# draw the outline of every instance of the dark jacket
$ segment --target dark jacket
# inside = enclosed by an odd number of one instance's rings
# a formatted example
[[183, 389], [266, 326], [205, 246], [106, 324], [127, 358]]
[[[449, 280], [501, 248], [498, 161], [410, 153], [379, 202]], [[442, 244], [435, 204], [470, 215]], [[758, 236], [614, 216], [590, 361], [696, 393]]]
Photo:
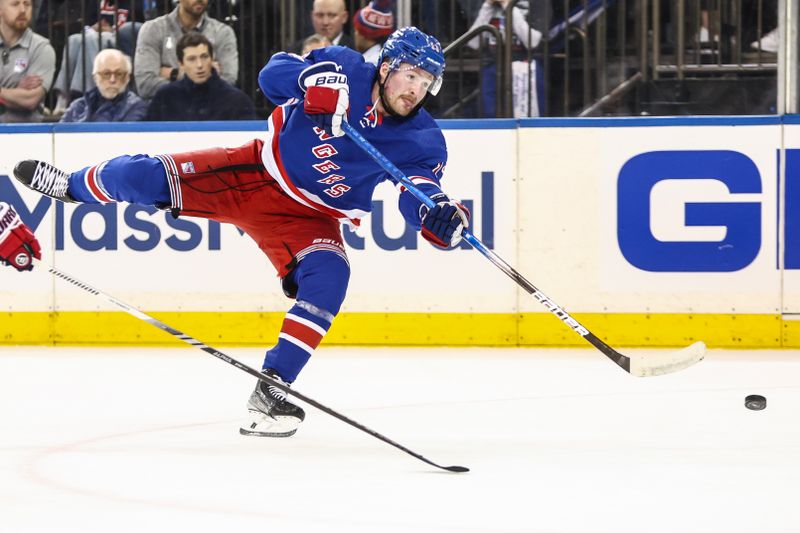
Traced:
[[139, 121], [144, 120], [147, 110], [147, 103], [129, 89], [125, 91], [112, 100], [106, 100], [100, 93], [97, 87], [91, 89], [82, 97], [72, 102], [59, 122], [108, 122]]
[[153, 121], [198, 121], [221, 120], [253, 120], [257, 118], [252, 100], [243, 92], [224, 80], [215, 71], [205, 84], [196, 84], [187, 76], [180, 80], [168, 84], [158, 89], [151, 102], [146, 120]]

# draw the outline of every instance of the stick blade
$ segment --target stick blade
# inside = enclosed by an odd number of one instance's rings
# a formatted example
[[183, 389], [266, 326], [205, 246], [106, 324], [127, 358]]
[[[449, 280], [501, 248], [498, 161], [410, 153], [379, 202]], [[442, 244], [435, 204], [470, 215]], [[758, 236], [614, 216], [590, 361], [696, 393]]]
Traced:
[[645, 377], [661, 375], [672, 373], [685, 369], [704, 359], [706, 352], [706, 346], [704, 342], [698, 341], [687, 347], [680, 350], [663, 354], [651, 355], [644, 355], [635, 357], [631, 357], [630, 374], [639, 377]]

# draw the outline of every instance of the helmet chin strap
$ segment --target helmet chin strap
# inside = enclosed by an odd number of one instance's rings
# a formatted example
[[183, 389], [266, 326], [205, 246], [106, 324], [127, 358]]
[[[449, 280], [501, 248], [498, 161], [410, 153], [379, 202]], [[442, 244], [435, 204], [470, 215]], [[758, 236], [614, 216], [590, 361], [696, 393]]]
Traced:
[[387, 113], [394, 118], [403, 119], [411, 118], [413, 116], [420, 110], [427, 100], [429, 96], [427, 92], [418, 104], [413, 108], [409, 114], [404, 116], [397, 113], [385, 98], [385, 89], [384, 91], [385, 84], [389, 76], [394, 72], [390, 71], [383, 82], [380, 79], [380, 71], [377, 72], [379, 92], [379, 96], [382, 106]]

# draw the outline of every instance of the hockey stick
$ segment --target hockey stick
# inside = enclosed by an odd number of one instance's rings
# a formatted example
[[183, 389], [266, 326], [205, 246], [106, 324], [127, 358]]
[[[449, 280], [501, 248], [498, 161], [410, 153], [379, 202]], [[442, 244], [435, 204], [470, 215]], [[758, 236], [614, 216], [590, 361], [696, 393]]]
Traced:
[[153, 317], [110, 295], [76, 279], [54, 267], [34, 258], [34, 263], [47, 269], [50, 273], [63, 280], [96, 296], [100, 296], [129, 314], [157, 328], [162, 330], [187, 343], [198, 348], [215, 357], [296, 398], [392, 446], [432, 466], [451, 472], [469, 472], [468, 468], [461, 466], [442, 466], [409, 449], [402, 445], [299, 392], [273, 379], [188, 335], [167, 325]]
[[[461, 236], [496, 266], [530, 294], [549, 311], [604, 354], [620, 367], [634, 376], [641, 377], [666, 374], [684, 369], [704, 359], [706, 347], [702, 341], [698, 341], [683, 349], [665, 354], [631, 357], [621, 354], [597, 337], [520, 274], [468, 230], [464, 229]], [[425, 205], [431, 209], [436, 204], [351, 125], [345, 121], [341, 125], [347, 135], [374, 160]]]

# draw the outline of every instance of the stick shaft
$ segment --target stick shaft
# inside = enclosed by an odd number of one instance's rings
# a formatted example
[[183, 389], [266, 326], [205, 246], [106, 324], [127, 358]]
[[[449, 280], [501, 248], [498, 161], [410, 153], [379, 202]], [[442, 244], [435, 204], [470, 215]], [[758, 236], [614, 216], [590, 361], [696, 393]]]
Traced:
[[[538, 289], [515, 269], [490, 249], [466, 228], [462, 232], [462, 237], [491, 262], [530, 294], [549, 311], [567, 325], [576, 333], [585, 339], [627, 372], [630, 372], [630, 358], [616, 351], [591, 332], [562, 308]], [[430, 209], [436, 204], [422, 191], [397, 167], [370, 143], [349, 123], [343, 122], [342, 127], [346, 134], [376, 162], [403, 185], [416, 198]]]
[[263, 374], [257, 370], [190, 336], [170, 326], [128, 304], [61, 271], [53, 266], [34, 259], [35, 264], [45, 267], [53, 275], [87, 292], [105, 299], [129, 314], [160, 329], [181, 340], [265, 382], [345, 423], [362, 431], [432, 466], [453, 472], [465, 472], [469, 470], [464, 467], [456, 466], [442, 466], [358, 422], [283, 384]]

